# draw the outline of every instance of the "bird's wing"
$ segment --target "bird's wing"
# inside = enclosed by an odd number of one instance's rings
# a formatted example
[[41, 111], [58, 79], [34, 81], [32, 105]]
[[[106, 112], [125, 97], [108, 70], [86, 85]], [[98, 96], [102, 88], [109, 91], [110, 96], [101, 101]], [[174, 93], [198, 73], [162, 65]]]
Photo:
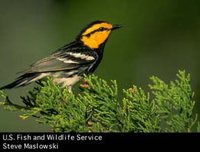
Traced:
[[64, 71], [62, 70], [68, 71], [81, 68], [82, 67], [88, 67], [88, 68], [95, 63], [95, 62], [98, 57], [95, 51], [93, 51], [78, 47], [80, 48], [67, 48], [67, 50], [63, 50], [63, 49], [56, 52], [51, 55], [50, 56], [40, 60], [33, 64], [31, 66], [25, 73], [32, 73], [49, 72]]

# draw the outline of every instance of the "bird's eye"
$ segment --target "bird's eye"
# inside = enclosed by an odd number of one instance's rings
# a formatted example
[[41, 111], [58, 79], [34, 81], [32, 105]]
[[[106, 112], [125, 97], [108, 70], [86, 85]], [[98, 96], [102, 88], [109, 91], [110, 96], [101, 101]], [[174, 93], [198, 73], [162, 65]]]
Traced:
[[105, 28], [101, 27], [100, 26], [99, 31], [104, 31], [104, 29]]

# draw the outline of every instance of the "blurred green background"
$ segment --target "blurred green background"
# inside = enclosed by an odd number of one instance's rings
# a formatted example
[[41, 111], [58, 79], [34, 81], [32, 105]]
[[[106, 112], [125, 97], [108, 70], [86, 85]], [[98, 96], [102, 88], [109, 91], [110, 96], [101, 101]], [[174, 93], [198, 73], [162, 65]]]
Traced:
[[[120, 30], [113, 32], [105, 48], [104, 59], [94, 74], [107, 80], [116, 79], [120, 88], [126, 88], [130, 87], [134, 84], [145, 88], [149, 82], [149, 76], [156, 75], [167, 82], [175, 79], [175, 75], [179, 69], [184, 69], [191, 74], [192, 80], [192, 86], [195, 93], [195, 99], [197, 102], [196, 111], [199, 111], [200, 105], [198, 102], [200, 97], [199, 88], [200, 90], [200, 73], [199, 69], [200, 63], [199, 59], [200, 55], [200, 1], [196, 0], [115, 0], [0, 0], [0, 81], [0, 86], [4, 85], [12, 81], [17, 77], [16, 73], [25, 69], [36, 60], [41, 59], [65, 44], [73, 41], [75, 37], [84, 26], [95, 20], [103, 20], [124, 25]], [[31, 119], [24, 121], [19, 118], [16, 112], [5, 111], [0, 106], [0, 131], [51, 131], [46, 126], [38, 125], [35, 121]], [[30, 85], [27, 87], [6, 91], [12, 100], [20, 103], [20, 96], [26, 95], [28, 90], [34, 86]]]

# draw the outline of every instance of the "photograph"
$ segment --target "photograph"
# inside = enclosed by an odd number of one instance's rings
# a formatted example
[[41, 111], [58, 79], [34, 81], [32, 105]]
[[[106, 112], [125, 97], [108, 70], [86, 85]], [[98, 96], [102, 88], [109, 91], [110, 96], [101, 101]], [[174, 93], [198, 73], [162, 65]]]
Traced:
[[[59, 149], [65, 141], [72, 142], [97, 142], [104, 143], [110, 140], [111, 144], [116, 139], [116, 143], [125, 141], [132, 142], [127, 138], [135, 140], [135, 136], [142, 138], [149, 133], [152, 137], [163, 138], [162, 134], [174, 133], [180, 133], [189, 135], [200, 132], [200, 59], [200, 5], [200, 1], [194, 0], [159, 0], [55, 0], [0, 0], [0, 117], [1, 149]], [[34, 143], [38, 141], [51, 140], [51, 144]], [[18, 145], [14, 141], [20, 141]], [[55, 141], [61, 141], [60, 145]]]

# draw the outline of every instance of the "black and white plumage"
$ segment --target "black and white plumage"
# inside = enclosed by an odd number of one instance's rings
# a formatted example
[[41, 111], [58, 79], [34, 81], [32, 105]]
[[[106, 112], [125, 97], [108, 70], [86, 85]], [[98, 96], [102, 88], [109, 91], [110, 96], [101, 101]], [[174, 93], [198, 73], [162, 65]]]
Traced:
[[69, 87], [74, 85], [76, 82], [80, 80], [83, 73], [89, 73], [93, 71], [95, 66], [96, 65], [97, 65], [100, 60], [98, 59], [99, 57], [95, 51], [91, 51], [86, 47], [82, 46], [81, 48], [79, 43], [74, 42], [62, 48], [58, 51], [47, 57], [38, 61], [30, 66], [31, 67], [27, 70], [19, 77], [14, 82], [3, 87], [0, 89], [10, 89], [10, 88], [23, 86], [31, 83], [31, 82], [39, 80], [47, 76], [52, 76], [55, 83], [56, 83], [62, 86], [62, 87], [67, 86]]
[[[30, 68], [23, 72], [24, 73], [15, 80], [15, 81], [1, 88], [0, 89], [11, 89], [11, 88], [24, 86], [33, 82], [41, 79], [50, 75], [53, 79], [53, 81], [63, 87], [68, 87], [69, 89], [77, 82], [82, 78], [83, 74], [87, 74], [93, 72], [97, 67], [101, 61], [103, 54], [104, 45], [109, 35], [108, 31], [114, 29], [114, 26], [106, 22], [102, 21], [97, 21], [92, 23], [81, 32], [74, 42], [71, 43], [64, 46], [49, 56], [38, 61], [30, 66]], [[106, 37], [100, 37], [103, 31], [102, 26], [107, 33]], [[101, 36], [105, 36], [106, 32]], [[94, 39], [91, 35], [95, 35]], [[102, 38], [102, 42], [98, 41]], [[101, 28], [101, 31], [97, 30]]]

